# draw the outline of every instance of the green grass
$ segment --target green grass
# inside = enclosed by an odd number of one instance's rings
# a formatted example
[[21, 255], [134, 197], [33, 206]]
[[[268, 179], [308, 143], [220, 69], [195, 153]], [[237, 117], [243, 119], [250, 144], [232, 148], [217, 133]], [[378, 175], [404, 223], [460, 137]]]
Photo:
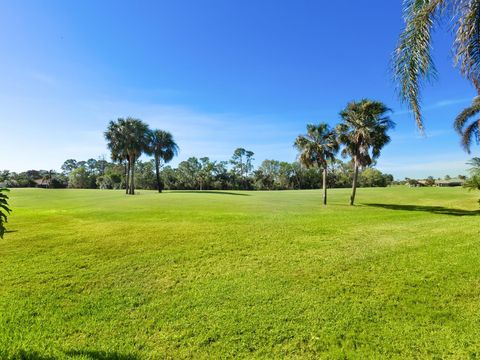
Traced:
[[0, 359], [74, 359], [241, 358], [480, 358], [480, 213], [477, 202], [479, 194], [461, 189], [392, 187], [385, 189], [359, 189], [358, 206], [348, 207], [349, 189], [330, 191], [330, 206], [322, 207], [320, 191], [250, 192], [169, 192], [162, 194], [140, 190], [138, 196], [127, 197], [121, 191], [14, 189], [11, 193], [12, 214], [5, 239], [0, 241]]

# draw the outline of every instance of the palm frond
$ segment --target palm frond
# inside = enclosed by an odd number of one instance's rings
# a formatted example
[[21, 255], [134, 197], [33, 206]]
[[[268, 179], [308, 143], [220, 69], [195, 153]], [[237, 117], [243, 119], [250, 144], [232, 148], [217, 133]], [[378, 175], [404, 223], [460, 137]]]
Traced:
[[405, 0], [403, 14], [406, 25], [400, 36], [399, 42], [393, 56], [393, 67], [394, 77], [398, 85], [398, 90], [401, 100], [406, 103], [413, 112], [418, 127], [422, 132], [424, 128], [420, 102], [420, 96], [422, 81], [427, 79], [435, 78], [437, 73], [431, 54], [432, 44], [432, 30], [435, 23], [437, 14], [445, 4], [445, 0]]
[[480, 76], [480, 2], [469, 0], [457, 0], [457, 14], [456, 35], [454, 43], [455, 53], [455, 62], [460, 68], [461, 73], [468, 79], [472, 81], [476, 87], [477, 91], [480, 91], [479, 82]]
[[476, 97], [473, 102], [471, 106], [463, 110], [456, 118], [454, 122], [454, 127], [457, 132], [461, 135], [463, 133], [463, 129], [465, 125], [473, 116], [477, 115], [480, 111], [480, 97]]
[[478, 145], [480, 142], [480, 119], [477, 119], [479, 120], [474, 121], [463, 130], [461, 138], [461, 143], [467, 153], [470, 153], [470, 147], [473, 141], [475, 141]]

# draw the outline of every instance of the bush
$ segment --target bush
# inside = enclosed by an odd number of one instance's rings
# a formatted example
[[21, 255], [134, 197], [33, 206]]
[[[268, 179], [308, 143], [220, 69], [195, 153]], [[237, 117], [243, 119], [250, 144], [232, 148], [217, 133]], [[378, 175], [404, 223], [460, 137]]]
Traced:
[[10, 215], [11, 210], [8, 204], [8, 197], [5, 193], [10, 190], [4, 188], [0, 188], [0, 238], [4, 239], [3, 238], [6, 229], [4, 224], [7, 223], [7, 217], [9, 213]]

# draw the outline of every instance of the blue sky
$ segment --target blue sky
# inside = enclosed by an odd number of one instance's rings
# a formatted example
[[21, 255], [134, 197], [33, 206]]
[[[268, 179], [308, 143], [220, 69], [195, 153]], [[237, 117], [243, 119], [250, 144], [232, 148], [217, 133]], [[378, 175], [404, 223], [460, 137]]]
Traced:
[[227, 160], [236, 147], [244, 147], [255, 152], [256, 164], [267, 158], [292, 161], [297, 157], [291, 142], [305, 130], [305, 124], [326, 121], [333, 125], [338, 121], [338, 113], [349, 101], [366, 97], [383, 101], [394, 110], [392, 118], [397, 124], [390, 143], [384, 150], [378, 164], [380, 170], [394, 174], [396, 178], [453, 175], [466, 172], [465, 162], [480, 150], [476, 146], [471, 156], [464, 153], [452, 128], [453, 117], [475, 96], [473, 89], [452, 67], [450, 35], [440, 30], [436, 32], [434, 54], [440, 76], [433, 86], [425, 86], [423, 100], [425, 111], [427, 135], [422, 137], [417, 131], [412, 117], [398, 101], [389, 70], [389, 61], [402, 25], [400, 0], [357, 2], [247, 0], [239, 1], [211, 0], [193, 1], [36, 1], [6, 0], [0, 6], [0, 122], [2, 134], [0, 145], [0, 168], [18, 171], [32, 168], [58, 169], [66, 158], [86, 159], [108, 154], [102, 134], [109, 120], [127, 116], [139, 117], [154, 127], [171, 131], [182, 149], [174, 164], [191, 156], [207, 156], [216, 160]]

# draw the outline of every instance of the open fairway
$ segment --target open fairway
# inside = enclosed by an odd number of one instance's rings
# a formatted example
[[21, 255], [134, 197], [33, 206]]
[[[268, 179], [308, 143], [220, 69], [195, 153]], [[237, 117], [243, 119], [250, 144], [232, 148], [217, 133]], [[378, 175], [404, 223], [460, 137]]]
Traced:
[[139, 191], [139, 195], [128, 197], [121, 191], [16, 189], [11, 192], [12, 213], [5, 239], [0, 241], [0, 359], [145, 359], [168, 358], [324, 358], [433, 357], [474, 358], [480, 356], [480, 216], [477, 200], [480, 194], [459, 188], [391, 188], [358, 189], [358, 206], [348, 207], [349, 189], [330, 190], [328, 207], [321, 206], [321, 191], [249, 192], [167, 192]]

